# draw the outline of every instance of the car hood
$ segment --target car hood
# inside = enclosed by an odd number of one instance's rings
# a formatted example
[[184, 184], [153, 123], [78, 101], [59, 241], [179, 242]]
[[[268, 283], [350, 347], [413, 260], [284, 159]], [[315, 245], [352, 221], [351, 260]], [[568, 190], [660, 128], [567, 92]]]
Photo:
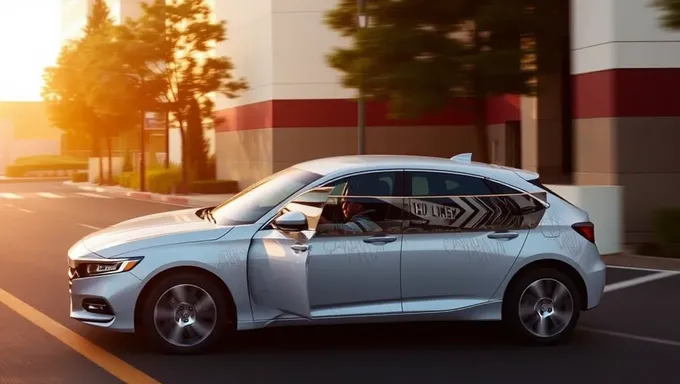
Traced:
[[199, 209], [192, 208], [149, 215], [125, 221], [93, 233], [82, 239], [82, 244], [91, 252], [103, 257], [115, 257], [124, 253], [131, 252], [145, 248], [191, 242], [209, 241], [218, 239], [230, 231], [233, 227], [219, 226], [201, 218], [196, 213]]

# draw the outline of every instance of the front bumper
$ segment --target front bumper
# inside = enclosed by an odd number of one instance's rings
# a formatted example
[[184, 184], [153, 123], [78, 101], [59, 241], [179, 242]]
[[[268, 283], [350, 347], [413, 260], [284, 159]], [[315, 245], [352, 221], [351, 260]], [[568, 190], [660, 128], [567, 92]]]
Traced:
[[[134, 316], [136, 302], [142, 288], [142, 282], [129, 271], [115, 274], [82, 278], [72, 278], [69, 272], [70, 298], [70, 317], [86, 324], [123, 332], [134, 332]], [[100, 307], [95, 311], [85, 307], [91, 307], [86, 303], [94, 303], [94, 308]]]

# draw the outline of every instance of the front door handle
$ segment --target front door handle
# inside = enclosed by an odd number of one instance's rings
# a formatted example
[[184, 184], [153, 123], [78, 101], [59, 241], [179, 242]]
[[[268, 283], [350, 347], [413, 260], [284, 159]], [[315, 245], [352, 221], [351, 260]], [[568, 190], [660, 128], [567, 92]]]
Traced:
[[297, 252], [303, 252], [308, 250], [308, 245], [302, 244], [293, 244], [292, 246], [291, 244], [291, 249]]
[[516, 238], [520, 235], [519, 234], [514, 232], [495, 232], [487, 235], [488, 238], [493, 239], [512, 239]]
[[392, 236], [378, 236], [369, 238], [362, 240], [366, 243], [373, 244], [384, 244], [393, 242], [397, 240], [397, 238]]

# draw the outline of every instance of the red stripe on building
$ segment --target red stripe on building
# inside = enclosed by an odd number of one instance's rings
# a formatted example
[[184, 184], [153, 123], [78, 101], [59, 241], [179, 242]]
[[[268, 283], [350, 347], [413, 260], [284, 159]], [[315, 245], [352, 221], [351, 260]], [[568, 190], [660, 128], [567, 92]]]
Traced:
[[680, 68], [655, 68], [653, 69], [621, 69], [593, 72], [573, 76], [574, 118], [623, 117], [651, 117], [680, 116]]
[[[357, 123], [357, 104], [355, 100], [339, 99], [309, 99], [305, 100], [273, 100], [230, 108], [217, 112], [218, 119], [217, 132], [271, 128], [355, 127]], [[366, 102], [366, 125], [374, 126], [462, 126], [475, 124], [471, 100], [460, 100], [441, 111], [427, 114], [416, 119], [393, 119], [389, 117], [386, 104], [377, 102]], [[508, 96], [489, 98], [487, 113], [487, 124], [499, 124], [511, 120], [520, 120], [519, 96], [512, 95]]]

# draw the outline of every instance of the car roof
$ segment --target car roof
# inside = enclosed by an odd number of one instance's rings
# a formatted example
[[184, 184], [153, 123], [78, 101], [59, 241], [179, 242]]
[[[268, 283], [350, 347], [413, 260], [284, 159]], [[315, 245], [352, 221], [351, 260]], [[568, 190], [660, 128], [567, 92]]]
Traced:
[[538, 178], [538, 173], [492, 164], [470, 161], [470, 154], [465, 154], [468, 156], [461, 155], [451, 158], [405, 155], [363, 155], [339, 156], [316, 159], [297, 164], [295, 167], [326, 176], [340, 175], [348, 173], [375, 170], [401, 168], [408, 169], [444, 171], [471, 174], [503, 181], [510, 184], [516, 184], [517, 175], [526, 180]]

